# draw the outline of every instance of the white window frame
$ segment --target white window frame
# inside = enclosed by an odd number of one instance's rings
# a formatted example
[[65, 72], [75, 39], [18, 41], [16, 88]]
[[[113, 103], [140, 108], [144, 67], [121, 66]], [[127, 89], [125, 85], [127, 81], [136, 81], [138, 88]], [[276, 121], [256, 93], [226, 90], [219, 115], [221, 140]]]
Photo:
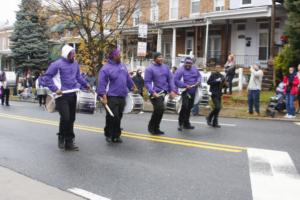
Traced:
[[[121, 18], [120, 13], [121, 15], [121, 9], [125, 9], [125, 7], [124, 6], [120, 6], [118, 9], [118, 17], [117, 22], [120, 23], [121, 22]], [[124, 12], [125, 14], [125, 11]]]
[[[217, 5], [217, 2], [219, 2], [219, 0], [214, 0], [214, 11], [218, 12], [226, 10], [225, 9], [225, 0], [222, 0], [223, 4], [221, 5]], [[217, 8], [220, 8], [220, 10], [217, 10]]]
[[251, 3], [245, 3], [247, 4], [243, 3], [243, 0], [241, 0], [241, 7], [249, 7], [253, 6], [253, 0], [251, 0]]
[[[201, 0], [190, 0], [190, 15], [192, 16], [201, 14], [200, 13], [200, 6]], [[194, 13], [192, 11], [193, 7], [193, 3], [195, 2], [199, 2], [198, 12]]]
[[151, 0], [150, 15], [150, 20], [151, 22], [155, 22], [159, 21], [159, 8], [158, 3], [157, 1], [159, 0]]
[[138, 7], [134, 12], [132, 16], [133, 20], [133, 25], [134, 27], [138, 26], [140, 22], [141, 12], [140, 8]]
[[[257, 44], [258, 56], [258, 60], [260, 61], [266, 61], [268, 60], [269, 52], [269, 45], [270, 47], [269, 41], [269, 37], [268, 30], [266, 29], [259, 29], [258, 33], [257, 31], [258, 34], [257, 38], [258, 36]], [[266, 34], [267, 36], [267, 45], [265, 46], [260, 46], [260, 34]], [[265, 47], [266, 49], [266, 60], [260, 60], [260, 55], [259, 53], [260, 47]], [[259, 27], [259, 22], [258, 24], [258, 29]]]
[[191, 40], [192, 42], [191, 41], [192, 45], [191, 50], [194, 54], [194, 40], [195, 40], [194, 36], [187, 36], [191, 33], [194, 34], [194, 32], [192, 31], [186, 31], [185, 44], [185, 54], [188, 54], [190, 53], [187, 53], [188, 47], [188, 41]]
[[[169, 6], [170, 4], [169, 9], [169, 20], [177, 20], [179, 17], [179, 0], [169, 0]], [[178, 9], [176, 10], [177, 14], [175, 17], [172, 17], [172, 10], [174, 9]], [[177, 6], [175, 7], [174, 8], [173, 1], [177, 1]]]

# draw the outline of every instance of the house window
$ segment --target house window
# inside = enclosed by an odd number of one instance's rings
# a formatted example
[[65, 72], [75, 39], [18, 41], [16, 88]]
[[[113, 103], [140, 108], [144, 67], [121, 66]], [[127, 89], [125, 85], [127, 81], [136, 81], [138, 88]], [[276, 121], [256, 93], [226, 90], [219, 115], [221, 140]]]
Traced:
[[269, 24], [267, 23], [260, 23], [259, 25], [259, 29], [268, 29], [269, 28]]
[[237, 27], [237, 31], [242, 31], [246, 30], [246, 25], [244, 24], [238, 24]]
[[192, 52], [194, 51], [194, 32], [187, 32], [186, 35], [186, 43], [185, 48], [186, 46], [185, 50], [185, 54], [188, 55]]
[[119, 7], [118, 10], [118, 22], [119, 24], [122, 20], [123, 21], [124, 18], [126, 13], [125, 14], [125, 9], [122, 5], [122, 7]]
[[171, 44], [169, 43], [165, 43], [164, 46], [164, 57], [167, 58], [171, 58]]
[[253, 3], [250, 1], [252, 0], [242, 0], [242, 4], [245, 5]]
[[178, 8], [179, 10], [178, 4], [178, 0], [170, 0], [171, 4], [170, 2], [170, 19], [178, 19]]
[[140, 8], [137, 8], [133, 14], [133, 26], [138, 26], [141, 12], [140, 13]]
[[157, 22], [159, 18], [158, 11], [159, 13], [159, 10], [157, 0], [151, 0], [150, 16], [150, 20], [153, 22]]
[[200, 6], [200, 0], [191, 0], [191, 14], [199, 14]]
[[225, 4], [224, 6], [224, 0], [215, 0], [215, 5], [214, 3], [215, 7], [215, 11], [223, 11], [224, 9]]
[[109, 23], [109, 22], [111, 19], [112, 15], [110, 13], [106, 13], [103, 17], [103, 21], [105, 24]]
[[266, 32], [264, 33], [260, 33], [259, 36], [259, 60], [267, 60], [268, 56], [268, 33]]

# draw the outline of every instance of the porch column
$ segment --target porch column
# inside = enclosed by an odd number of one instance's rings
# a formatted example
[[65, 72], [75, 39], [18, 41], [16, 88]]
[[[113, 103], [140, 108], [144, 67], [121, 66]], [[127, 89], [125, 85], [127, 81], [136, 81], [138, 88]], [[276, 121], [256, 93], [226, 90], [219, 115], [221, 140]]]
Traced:
[[194, 50], [193, 55], [194, 53], [194, 58], [197, 59], [198, 55], [197, 57], [198, 53], [198, 48], [197, 50], [198, 44], [198, 27], [195, 27], [195, 33], [194, 40], [195, 38], [194, 42], [195, 40], [194, 45]]
[[173, 28], [173, 32], [172, 47], [172, 64], [171, 68], [172, 67], [176, 65], [176, 28]]
[[210, 20], [208, 19], [206, 19], [206, 27], [205, 42], [205, 47], [204, 56], [203, 63], [206, 68], [207, 61], [208, 51], [208, 46], [209, 32], [209, 28]]
[[157, 47], [156, 51], [162, 53], [162, 29], [158, 29], [157, 38]]

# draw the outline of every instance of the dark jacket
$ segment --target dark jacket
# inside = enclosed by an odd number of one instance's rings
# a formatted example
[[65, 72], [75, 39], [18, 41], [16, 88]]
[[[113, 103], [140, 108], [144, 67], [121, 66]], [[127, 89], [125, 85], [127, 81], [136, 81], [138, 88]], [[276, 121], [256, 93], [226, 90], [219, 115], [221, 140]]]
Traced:
[[[210, 85], [210, 91], [212, 94], [212, 96], [222, 96], [222, 89], [224, 85], [225, 81], [225, 77], [220, 73], [219, 72], [215, 72], [213, 73], [212, 73], [207, 82], [208, 85]], [[219, 78], [220, 80], [220, 81], [218, 80]]]
[[144, 85], [144, 81], [142, 76], [137, 74], [138, 75], [135, 75], [132, 79], [134, 83], [138, 89], [139, 93], [142, 93]]
[[235, 72], [236, 68], [234, 63], [226, 62], [225, 67], [224, 65], [225, 69], [226, 76], [234, 76], [235, 74]]

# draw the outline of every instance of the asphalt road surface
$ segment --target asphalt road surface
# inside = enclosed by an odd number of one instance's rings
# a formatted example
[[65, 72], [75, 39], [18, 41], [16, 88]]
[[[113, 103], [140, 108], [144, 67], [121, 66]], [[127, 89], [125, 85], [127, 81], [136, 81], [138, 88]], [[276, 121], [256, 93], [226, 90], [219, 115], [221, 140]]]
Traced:
[[150, 117], [150, 113], [124, 115], [122, 122], [123, 132], [123, 144], [106, 144], [103, 134], [105, 115], [98, 111], [94, 114], [77, 114], [76, 125], [76, 143], [81, 150], [77, 152], [67, 152], [57, 148], [58, 113], [49, 113], [45, 111], [36, 104], [28, 103], [12, 102], [10, 107], [0, 106], [0, 165], [33, 179], [62, 190], [73, 192], [82, 196], [89, 194], [95, 194], [93, 198], [117, 200], [243, 200], [261, 199], [272, 200], [278, 199], [285, 200], [300, 199], [300, 181], [298, 173], [300, 168], [300, 133], [298, 124], [290, 122], [255, 120], [245, 120], [226, 118], [220, 119], [222, 128], [216, 129], [206, 126], [204, 117], [192, 117], [192, 123], [196, 130], [177, 132], [177, 115], [165, 114], [160, 128], [167, 133], [163, 136], [152, 136], [147, 133], [147, 124]]

